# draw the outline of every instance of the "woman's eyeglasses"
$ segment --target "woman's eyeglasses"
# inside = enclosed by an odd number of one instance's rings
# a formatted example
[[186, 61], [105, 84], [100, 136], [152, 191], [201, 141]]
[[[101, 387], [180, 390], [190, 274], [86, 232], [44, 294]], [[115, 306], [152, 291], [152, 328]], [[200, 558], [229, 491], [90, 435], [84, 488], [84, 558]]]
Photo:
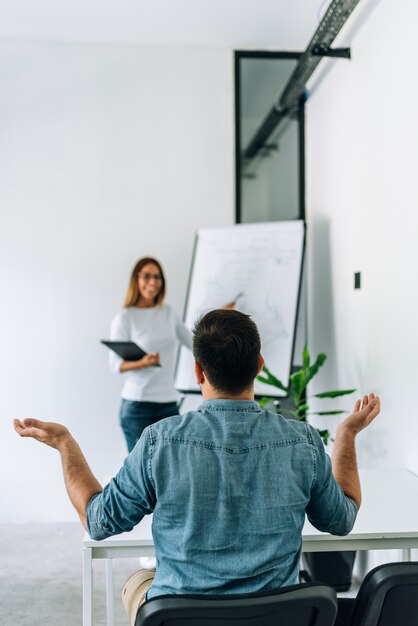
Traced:
[[139, 273], [138, 276], [144, 280], [147, 281], [149, 281], [153, 279], [157, 282], [161, 282], [162, 281], [162, 277], [161, 274], [140, 273]]

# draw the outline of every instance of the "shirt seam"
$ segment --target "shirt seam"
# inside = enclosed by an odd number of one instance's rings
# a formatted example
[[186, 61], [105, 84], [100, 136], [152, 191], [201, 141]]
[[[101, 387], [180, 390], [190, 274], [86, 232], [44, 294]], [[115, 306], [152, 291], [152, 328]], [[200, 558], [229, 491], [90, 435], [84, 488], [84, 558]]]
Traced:
[[258, 413], [262, 412], [262, 409], [253, 406], [249, 407], [232, 408], [230, 407], [220, 407], [216, 405], [205, 405], [203, 408], [199, 406], [198, 412], [203, 413], [207, 410], [214, 412], [238, 413]]
[[225, 446], [211, 442], [202, 441], [180, 437], [161, 435], [160, 440], [166, 443], [181, 444], [213, 450], [224, 451], [230, 453], [243, 453], [258, 450], [286, 447], [294, 445], [306, 444], [310, 442], [305, 439], [286, 439], [288, 440], [270, 442], [265, 444], [258, 444], [248, 447], [237, 448], [229, 446]]
[[154, 490], [156, 489], [156, 485], [152, 473], [152, 460], [156, 439], [153, 430], [152, 425], [150, 425], [147, 430], [150, 442], [148, 446], [148, 454], [147, 469], [150, 482], [153, 486]]
[[313, 450], [313, 472], [312, 487], [317, 478], [317, 452], [313, 439], [312, 434], [308, 425], [305, 421], [304, 423], [306, 432], [309, 443], [311, 446]]

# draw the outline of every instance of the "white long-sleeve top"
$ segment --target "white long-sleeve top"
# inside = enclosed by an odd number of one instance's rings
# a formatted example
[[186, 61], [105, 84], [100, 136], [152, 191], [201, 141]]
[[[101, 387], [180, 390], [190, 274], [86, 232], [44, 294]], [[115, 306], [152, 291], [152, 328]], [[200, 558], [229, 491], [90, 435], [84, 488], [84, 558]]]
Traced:
[[[164, 304], [148, 308], [129, 307], [125, 308], [114, 317], [111, 326], [111, 340], [118, 341], [133, 341], [146, 352], [159, 352], [161, 367], [148, 367], [121, 373], [125, 380], [121, 395], [123, 399], [164, 403], [175, 401], [178, 397], [174, 384], [174, 374], [177, 350], [180, 343], [191, 349], [192, 345], [192, 334], [183, 324], [178, 316], [169, 305]], [[111, 350], [109, 358], [109, 363], [111, 371], [120, 373], [121, 358]]]

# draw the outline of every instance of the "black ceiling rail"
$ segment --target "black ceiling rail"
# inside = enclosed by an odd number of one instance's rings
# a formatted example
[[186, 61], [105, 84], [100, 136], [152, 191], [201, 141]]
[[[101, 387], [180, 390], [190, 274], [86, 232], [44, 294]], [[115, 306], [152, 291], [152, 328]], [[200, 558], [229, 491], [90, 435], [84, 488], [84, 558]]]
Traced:
[[244, 160], [253, 159], [263, 147], [280, 122], [299, 105], [300, 100], [304, 97], [306, 84], [323, 57], [350, 58], [350, 48], [332, 49], [330, 46], [344, 25], [350, 15], [360, 0], [332, 0], [310, 42], [301, 56], [297, 65], [278, 100], [268, 114], [242, 154]]

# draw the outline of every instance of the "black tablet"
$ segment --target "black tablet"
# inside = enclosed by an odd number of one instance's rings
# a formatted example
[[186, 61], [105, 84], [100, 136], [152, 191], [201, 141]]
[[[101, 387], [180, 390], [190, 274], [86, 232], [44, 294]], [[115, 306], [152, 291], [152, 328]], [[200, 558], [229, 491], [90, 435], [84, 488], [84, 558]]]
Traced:
[[105, 345], [112, 350], [117, 354], [123, 359], [127, 361], [135, 361], [140, 359], [146, 355], [146, 352], [136, 344], [130, 341], [115, 341], [101, 340], [101, 343]]

